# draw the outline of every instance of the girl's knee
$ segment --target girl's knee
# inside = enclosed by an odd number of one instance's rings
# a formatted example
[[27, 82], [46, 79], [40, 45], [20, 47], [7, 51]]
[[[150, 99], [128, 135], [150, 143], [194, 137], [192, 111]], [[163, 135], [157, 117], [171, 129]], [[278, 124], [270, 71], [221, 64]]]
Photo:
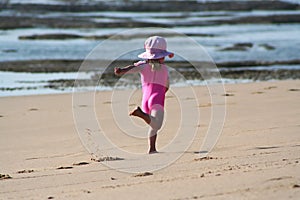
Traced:
[[152, 110], [151, 113], [151, 120], [150, 125], [153, 129], [157, 130], [161, 129], [163, 122], [164, 115], [164, 111], [160, 109], [158, 110]]
[[151, 117], [151, 120], [150, 125], [153, 129], [157, 130], [161, 129], [161, 128], [163, 124], [163, 118], [157, 118]]
[[[162, 123], [158, 122], [154, 123], [150, 123], [151, 128], [156, 131], [160, 130], [162, 126]], [[151, 122], [152, 122], [152, 121], [151, 120]]]

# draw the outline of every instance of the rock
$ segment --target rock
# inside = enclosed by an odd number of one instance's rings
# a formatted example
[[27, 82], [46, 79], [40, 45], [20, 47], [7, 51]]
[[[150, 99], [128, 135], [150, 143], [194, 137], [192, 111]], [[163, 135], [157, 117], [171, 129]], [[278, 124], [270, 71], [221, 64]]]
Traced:
[[[99, 40], [107, 39], [114, 40], [124, 40], [140, 38], [146, 38], [148, 37], [148, 33], [134, 34], [128, 34], [122, 35], [120, 34], [116, 35], [112, 34], [96, 35], [82, 35], [63, 33], [54, 33], [52, 34], [39, 34], [29, 35], [19, 36], [18, 39], [21, 40], [57, 40], [78, 39]], [[190, 36], [207, 37], [211, 37], [215, 36], [213, 34], [197, 33], [188, 33], [185, 35]], [[155, 34], [162, 36], [163, 37], [175, 37], [179, 35], [175, 33], [165, 33], [163, 32], [159, 33], [159, 32]]]
[[46, 39], [59, 40], [72, 39], [76, 39], [81, 38], [83, 37], [75, 34], [39, 34], [37, 35], [23, 36], [19, 36], [20, 41], [21, 40], [30, 39], [30, 40], [37, 39], [41, 40]]
[[17, 52], [17, 49], [5, 49], [3, 50], [2, 51], [2, 52], [7, 53], [13, 53]]
[[101, 2], [98, 3], [94, 1], [83, 1], [85, 2], [78, 1], [74, 3], [66, 3], [66, 1], [54, 4], [40, 4], [36, 3], [28, 4], [9, 4], [7, 7], [11, 9], [23, 12], [27, 12], [39, 10], [41, 12], [45, 11], [66, 12], [71, 12], [104, 11], [135, 11], [139, 10], [141, 12], [154, 12], [166, 10], [170, 12], [174, 12], [205, 11], [228, 10], [226, 11], [240, 11], [263, 10], [295, 10], [299, 9], [299, 5], [290, 2], [280, 1], [260, 1], [250, 0], [246, 1], [240, 0], [216, 1], [218, 2], [211, 1], [203, 2], [193, 1], [189, 1], [187, 4], [186, 1], [178, 0], [171, 3], [168, 1], [124, 1], [127, 3], [123, 3], [119, 1], [106, 1], [105, 3]]
[[267, 44], [259, 44], [259, 47], [261, 47], [267, 50], [275, 50], [275, 47], [271, 45]]
[[237, 43], [232, 46], [223, 48], [218, 51], [246, 51], [254, 45], [251, 43]]

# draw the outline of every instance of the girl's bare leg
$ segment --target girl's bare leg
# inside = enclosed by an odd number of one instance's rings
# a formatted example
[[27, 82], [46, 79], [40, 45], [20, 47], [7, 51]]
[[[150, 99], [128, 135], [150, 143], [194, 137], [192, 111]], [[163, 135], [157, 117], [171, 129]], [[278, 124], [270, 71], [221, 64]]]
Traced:
[[163, 123], [164, 113], [163, 109], [159, 109], [157, 110], [152, 110], [151, 113], [150, 118], [151, 118], [149, 134], [149, 145], [150, 147], [149, 152], [150, 154], [155, 153], [157, 153], [156, 146], [157, 133], [159, 129], [161, 129]]
[[136, 116], [142, 118], [146, 123], [150, 125], [149, 136], [149, 146], [150, 146], [149, 150], [149, 154], [153, 153], [157, 153], [156, 146], [157, 131], [161, 128], [163, 122], [164, 112], [163, 110], [155, 110], [151, 111], [151, 115], [148, 114], [143, 112], [140, 108], [141, 107], [138, 107], [130, 113], [130, 116]]
[[156, 149], [156, 143], [157, 133], [155, 133], [155, 134], [151, 136], [150, 134], [149, 139], [149, 147], [150, 147], [148, 152], [149, 154], [158, 153]]

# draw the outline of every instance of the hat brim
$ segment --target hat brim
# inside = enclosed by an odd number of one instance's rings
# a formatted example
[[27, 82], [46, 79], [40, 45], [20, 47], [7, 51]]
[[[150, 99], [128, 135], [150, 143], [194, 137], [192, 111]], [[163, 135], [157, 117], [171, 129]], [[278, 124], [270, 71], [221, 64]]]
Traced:
[[164, 52], [163, 52], [152, 54], [148, 52], [145, 52], [138, 55], [139, 58], [148, 59], [157, 59], [172, 55], [173, 55], [173, 53], [166, 51]]

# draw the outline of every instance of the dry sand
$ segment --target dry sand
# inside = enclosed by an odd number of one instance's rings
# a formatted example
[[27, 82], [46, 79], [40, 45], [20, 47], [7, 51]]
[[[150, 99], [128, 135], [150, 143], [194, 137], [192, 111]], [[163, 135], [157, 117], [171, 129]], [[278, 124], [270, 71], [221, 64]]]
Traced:
[[[266, 82], [246, 84], [226, 85], [226, 103], [227, 113], [223, 131], [216, 146], [206, 159], [199, 159], [199, 150], [210, 121], [212, 107], [206, 87], [193, 87], [197, 95], [198, 104], [194, 111], [200, 110], [200, 120], [196, 137], [188, 150], [183, 152], [178, 152], [183, 154], [177, 161], [165, 168], [153, 172], [141, 171], [141, 173], [124, 173], [108, 167], [99, 162], [91, 161], [91, 155], [85, 150], [77, 134], [72, 112], [72, 94], [17, 97], [6, 97], [0, 98], [0, 153], [0, 199], [181, 199], [300, 199], [300, 193], [300, 105], [300, 81], [281, 81], [279, 82]], [[116, 127], [111, 111], [111, 92], [96, 93], [96, 116], [110, 135], [112, 141], [128, 151], [143, 153], [147, 151], [147, 139], [134, 139], [123, 136], [121, 130]], [[158, 140], [158, 151], [170, 141], [178, 128], [180, 110], [178, 105], [178, 98], [174, 95], [175, 91], [185, 90], [185, 88], [173, 88], [167, 97], [166, 104], [167, 115], [165, 124]], [[136, 92], [132, 97], [129, 110], [139, 102], [140, 93]], [[125, 160], [103, 162], [127, 162], [128, 158], [121, 157]], [[141, 121], [133, 119], [137, 125], [143, 126]], [[179, 101], [191, 101], [190, 97]], [[145, 154], [145, 159], [151, 156], [159, 156]], [[86, 105], [81, 105], [84, 110]]]

